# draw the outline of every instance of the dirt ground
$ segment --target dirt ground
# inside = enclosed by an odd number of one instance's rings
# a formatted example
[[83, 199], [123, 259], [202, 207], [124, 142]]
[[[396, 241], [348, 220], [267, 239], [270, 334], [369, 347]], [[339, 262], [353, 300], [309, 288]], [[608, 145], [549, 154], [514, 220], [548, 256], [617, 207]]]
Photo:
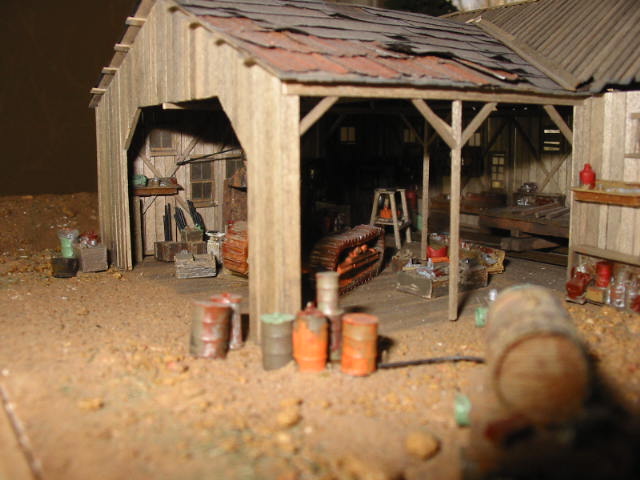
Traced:
[[[469, 440], [469, 428], [458, 426], [453, 412], [456, 395], [469, 392], [471, 378], [486, 367], [472, 363], [449, 363], [379, 371], [366, 378], [349, 377], [333, 367], [319, 374], [300, 374], [293, 363], [276, 371], [263, 372], [259, 347], [249, 341], [242, 350], [230, 352], [226, 360], [195, 359], [187, 353], [191, 319], [191, 298], [139, 271], [82, 274], [70, 279], [51, 278], [49, 259], [59, 247], [56, 231], [63, 226], [98, 231], [96, 194], [80, 194], [57, 196], [0, 197], [0, 387], [28, 440], [27, 453], [33, 456], [36, 475], [46, 479], [313, 479], [378, 480], [389, 479], [460, 479], [463, 465], [460, 453]], [[634, 478], [638, 467], [620, 463], [637, 444], [637, 419], [640, 412], [640, 316], [589, 305], [565, 304], [586, 344], [598, 378], [591, 402], [597, 403], [606, 384], [615, 395], [615, 408], [609, 400], [604, 409], [621, 422], [606, 422], [606, 431], [596, 428], [579, 438], [610, 440], [620, 427], [629, 442], [601, 451], [606, 478]], [[456, 354], [484, 356], [484, 332], [469, 315], [451, 323], [443, 317], [441, 321], [394, 332], [387, 362]]]

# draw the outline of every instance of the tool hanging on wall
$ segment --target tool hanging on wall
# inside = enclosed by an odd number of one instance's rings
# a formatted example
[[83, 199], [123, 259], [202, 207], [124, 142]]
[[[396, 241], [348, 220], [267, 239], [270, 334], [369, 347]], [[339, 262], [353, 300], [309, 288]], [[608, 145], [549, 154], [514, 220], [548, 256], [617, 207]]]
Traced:
[[180, 207], [175, 207], [175, 212], [174, 216], [178, 229], [181, 230], [185, 229], [187, 226], [186, 217], [185, 219], [184, 213]]
[[171, 220], [171, 205], [166, 203], [165, 208], [165, 212], [163, 216], [164, 236], [164, 241], [172, 241]]
[[204, 219], [203, 218], [199, 212], [197, 212], [196, 208], [191, 200], [187, 200], [191, 217], [195, 226], [201, 229], [199, 230], [205, 231]]

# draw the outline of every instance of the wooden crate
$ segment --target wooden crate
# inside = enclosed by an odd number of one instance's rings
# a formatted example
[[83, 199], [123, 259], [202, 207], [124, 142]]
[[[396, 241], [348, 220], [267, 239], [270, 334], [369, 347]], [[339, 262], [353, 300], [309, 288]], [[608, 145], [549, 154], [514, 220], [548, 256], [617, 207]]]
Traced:
[[200, 229], [187, 227], [187, 228], [180, 230], [180, 238], [181, 242], [196, 242], [203, 241], [203, 233]]
[[100, 245], [90, 247], [75, 247], [74, 251], [79, 262], [79, 271], [84, 273], [91, 272], [97, 272], [107, 270], [108, 268], [107, 247]]
[[[416, 269], [412, 270], [402, 271], [397, 274], [396, 285], [396, 290], [412, 294], [428, 299], [444, 296], [448, 294], [448, 276], [438, 277], [432, 280], [419, 274]], [[487, 269], [483, 266], [478, 265], [470, 268], [460, 276], [459, 290], [463, 291], [486, 287], [488, 283], [488, 276]]]
[[171, 262], [175, 261], [175, 255], [184, 250], [185, 250], [194, 255], [199, 254], [206, 254], [206, 242], [202, 241], [196, 242], [173, 242], [164, 241], [160, 242], [155, 242], [154, 247], [154, 255], [156, 259], [160, 261]]

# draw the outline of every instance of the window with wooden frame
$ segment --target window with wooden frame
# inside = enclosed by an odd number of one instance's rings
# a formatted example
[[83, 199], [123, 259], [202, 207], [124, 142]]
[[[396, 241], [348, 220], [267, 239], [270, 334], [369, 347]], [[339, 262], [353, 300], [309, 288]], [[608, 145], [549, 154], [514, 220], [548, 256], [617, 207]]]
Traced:
[[167, 128], [158, 127], [151, 130], [149, 134], [149, 147], [151, 155], [176, 155], [176, 150], [174, 136], [173, 132]]
[[352, 144], [356, 143], [356, 126], [342, 126], [340, 129], [340, 143]]
[[190, 173], [191, 199], [195, 206], [211, 206], [214, 201], [214, 185], [213, 162], [209, 161], [197, 161], [190, 164]]
[[490, 161], [491, 189], [496, 190], [504, 190], [506, 185], [506, 157], [504, 153], [496, 153], [490, 153]]

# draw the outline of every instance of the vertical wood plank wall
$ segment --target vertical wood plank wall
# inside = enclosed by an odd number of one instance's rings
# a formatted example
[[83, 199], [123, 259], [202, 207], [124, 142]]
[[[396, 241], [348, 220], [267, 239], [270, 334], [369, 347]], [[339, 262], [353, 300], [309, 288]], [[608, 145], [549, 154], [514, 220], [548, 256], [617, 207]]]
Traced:
[[[571, 176], [575, 187], [578, 183], [578, 176], [585, 163], [590, 163], [599, 179], [640, 183], [640, 159], [625, 157], [625, 153], [636, 152], [639, 132], [638, 120], [631, 119], [631, 113], [640, 111], [640, 92], [619, 92], [605, 94], [585, 101], [583, 105], [575, 108], [574, 129], [574, 155], [573, 170]], [[572, 201], [571, 224], [571, 243], [600, 248], [635, 256], [640, 256], [640, 209], [636, 208], [580, 202]]]
[[[218, 97], [233, 126], [247, 157], [248, 173], [250, 296], [252, 331], [257, 332], [259, 314], [278, 311], [293, 312], [301, 307], [300, 283], [299, 128], [299, 97], [284, 95], [281, 82], [258, 66], [245, 62], [235, 49], [223, 42], [216, 43], [216, 35], [191, 23], [192, 19], [161, 0], [153, 6], [131, 49], [124, 59], [96, 110], [101, 228], [103, 239], [113, 255], [112, 261], [120, 268], [132, 269], [127, 162], [125, 140], [134, 126], [136, 108], [164, 103]], [[194, 42], [195, 50], [204, 54], [185, 55], [183, 48], [189, 42]]]

